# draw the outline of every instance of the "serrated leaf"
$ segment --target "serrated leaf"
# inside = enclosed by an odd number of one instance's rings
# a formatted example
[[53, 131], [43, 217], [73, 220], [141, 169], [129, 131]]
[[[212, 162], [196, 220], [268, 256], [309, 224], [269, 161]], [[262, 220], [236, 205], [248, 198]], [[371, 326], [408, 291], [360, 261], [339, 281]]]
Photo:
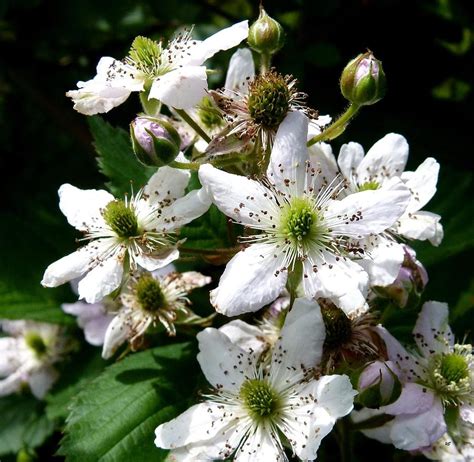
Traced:
[[132, 355], [108, 368], [85, 388], [79, 394], [73, 402], [59, 453], [66, 456], [66, 460], [70, 462], [92, 460], [99, 462], [126, 461], [131, 459], [135, 462], [156, 461], [164, 460], [167, 452], [154, 447], [154, 430], [160, 424], [176, 416], [182, 409], [184, 398], [190, 395], [193, 384], [192, 367], [194, 356], [190, 349], [190, 344], [176, 344], [153, 349]]
[[17, 452], [23, 448], [35, 448], [41, 445], [54, 431], [54, 423], [48, 419], [44, 413], [44, 404], [33, 397], [29, 395], [19, 396], [14, 395], [0, 399], [0, 415], [3, 423], [0, 427], [0, 456]]
[[94, 139], [94, 145], [98, 155], [97, 161], [101, 172], [110, 180], [106, 185], [113, 194], [118, 197], [123, 197], [124, 194], [130, 193], [132, 182], [134, 190], [137, 190], [145, 185], [156, 169], [143, 166], [136, 158], [133, 152], [129, 134], [123, 128], [114, 127], [98, 116], [88, 118], [89, 125]]

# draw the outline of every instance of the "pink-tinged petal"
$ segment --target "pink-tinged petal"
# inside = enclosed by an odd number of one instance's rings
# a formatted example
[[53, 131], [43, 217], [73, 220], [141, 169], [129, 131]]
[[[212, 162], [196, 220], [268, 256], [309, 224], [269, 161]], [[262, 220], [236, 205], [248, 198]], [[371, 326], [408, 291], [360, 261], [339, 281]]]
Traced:
[[151, 206], [162, 203], [168, 203], [184, 196], [186, 188], [189, 182], [191, 175], [189, 170], [177, 169], [166, 166], [160, 168], [153, 174], [144, 188], [143, 192], [147, 199], [149, 205]]
[[412, 199], [407, 209], [408, 212], [415, 212], [419, 210], [427, 204], [436, 192], [436, 188], [440, 165], [434, 158], [428, 158], [413, 172], [403, 172], [402, 179], [410, 190], [412, 194]]
[[78, 288], [79, 294], [81, 299], [85, 299], [89, 303], [95, 303], [101, 300], [120, 286], [123, 274], [123, 256], [115, 255], [100, 263], [85, 276], [79, 283]]
[[32, 393], [35, 397], [39, 399], [43, 399], [46, 394], [51, 388], [54, 383], [59, 377], [59, 373], [52, 367], [48, 366], [45, 366], [40, 369], [32, 373], [29, 377], [28, 381], [30, 389]]
[[81, 231], [88, 231], [102, 228], [106, 226], [103, 218], [102, 211], [106, 206], [116, 198], [105, 190], [81, 190], [69, 184], [63, 184], [60, 188], [58, 192], [60, 200], [59, 205], [60, 209], [67, 219], [69, 224]]
[[384, 361], [376, 360], [365, 367], [359, 377], [357, 387], [360, 391], [378, 383], [380, 388], [380, 392], [383, 399], [387, 399], [391, 397], [395, 381], [393, 375], [397, 370], [391, 361]]
[[247, 48], [240, 48], [232, 56], [230, 60], [227, 73], [224, 87], [226, 92], [229, 92], [229, 96], [234, 96], [234, 92], [237, 92], [241, 94], [248, 94], [248, 83], [255, 75], [255, 67], [251, 50]]
[[176, 247], [165, 248], [162, 252], [159, 252], [149, 255], [144, 254], [135, 256], [134, 258], [137, 264], [148, 271], [155, 271], [165, 267], [171, 263], [179, 258], [179, 251]]
[[169, 106], [178, 109], [187, 109], [191, 108], [200, 102], [202, 98], [206, 96], [208, 87], [206, 69], [204, 66], [195, 66], [185, 65], [184, 67], [180, 67], [169, 72], [156, 79], [153, 83], [149, 95], [149, 99], [156, 99]]
[[474, 425], [474, 405], [472, 404], [463, 404], [460, 408], [460, 415], [461, 419]]
[[325, 339], [325, 330], [320, 308], [317, 302], [304, 298], [297, 298], [294, 303], [292, 308], [287, 315], [278, 340], [273, 349], [272, 360], [270, 367], [270, 376], [275, 388], [283, 387], [302, 379], [298, 376], [298, 372], [317, 367], [321, 360], [323, 344]]
[[352, 183], [357, 183], [357, 169], [359, 165], [364, 157], [364, 149], [359, 143], [352, 142], [345, 144], [341, 147], [338, 158], [338, 162], [341, 172], [347, 180], [348, 179]]
[[285, 287], [287, 279], [287, 271], [282, 271], [284, 254], [274, 257], [274, 246], [267, 244], [254, 244], [235, 255], [229, 262], [220, 280], [218, 288], [211, 291], [211, 302], [217, 311], [228, 316], [236, 316], [248, 312], [254, 312], [276, 299]]
[[442, 218], [438, 215], [430, 212], [422, 211], [412, 213], [405, 213], [395, 224], [394, 228], [397, 233], [409, 239], [424, 240], [429, 240], [433, 245], [437, 246], [441, 243], [444, 234], [442, 225], [439, 223]]
[[379, 140], [373, 145], [359, 164], [357, 168], [357, 179], [359, 185], [372, 181], [376, 181], [381, 184], [387, 179], [395, 177], [400, 177], [405, 168], [408, 156], [409, 148], [407, 141], [402, 135], [391, 133]]
[[308, 119], [302, 112], [296, 111], [288, 114], [280, 125], [277, 132], [272, 149], [270, 161], [267, 172], [267, 177], [276, 187], [280, 191], [287, 195], [301, 195], [306, 187], [306, 175], [307, 163], [309, 159], [308, 149], [306, 145], [308, 126]]
[[248, 35], [248, 21], [246, 20], [235, 24], [227, 28], [223, 29], [201, 42], [191, 51], [191, 55], [189, 58], [188, 64], [199, 65], [203, 64], [206, 60], [210, 58], [219, 51], [227, 50], [241, 43]]
[[102, 356], [104, 359], [108, 359], [112, 357], [120, 346], [133, 336], [131, 324], [128, 320], [129, 314], [127, 310], [121, 309], [109, 324], [105, 333], [102, 352]]
[[327, 216], [339, 222], [331, 227], [334, 233], [360, 238], [373, 234], [378, 234], [384, 231], [395, 223], [397, 219], [401, 217], [405, 211], [411, 197], [409, 190], [400, 181], [398, 187], [394, 187], [389, 189], [369, 190], [352, 194], [339, 201], [331, 201], [328, 206]]
[[421, 385], [414, 383], [407, 383], [403, 385], [400, 397], [393, 403], [387, 406], [382, 407], [381, 409], [384, 413], [393, 415], [410, 414], [420, 414], [432, 408], [434, 404], [435, 397], [432, 391]]
[[209, 164], [205, 164], [199, 168], [199, 178], [203, 186], [211, 196], [214, 203], [223, 213], [239, 223], [253, 227], [260, 227], [264, 224], [270, 227], [275, 224], [280, 212], [271, 191], [263, 186], [258, 182], [245, 177], [224, 172], [215, 168]]
[[241, 320], [234, 320], [219, 328], [219, 331], [225, 334], [229, 338], [231, 342], [238, 346], [247, 352], [259, 356], [265, 349], [268, 345], [264, 340], [262, 331], [258, 327], [249, 324]]
[[394, 420], [392, 425], [390, 434], [392, 442], [396, 448], [412, 451], [429, 446], [441, 437], [447, 430], [443, 414], [443, 406], [439, 401], [435, 401], [432, 407], [427, 411], [420, 414], [409, 414], [397, 416]]
[[358, 264], [344, 257], [337, 257], [325, 251], [323, 255], [323, 260], [317, 262], [313, 262], [308, 259], [303, 264], [304, 268], [303, 285], [306, 297], [314, 298], [322, 297], [330, 299], [348, 315], [357, 312], [365, 311], [367, 308], [366, 298], [368, 287], [368, 275]]
[[454, 344], [454, 337], [451, 329], [449, 325], [449, 310], [447, 304], [435, 301], [429, 301], [424, 303], [419, 315], [413, 331], [414, 338], [419, 348], [427, 358], [436, 353], [448, 352]]

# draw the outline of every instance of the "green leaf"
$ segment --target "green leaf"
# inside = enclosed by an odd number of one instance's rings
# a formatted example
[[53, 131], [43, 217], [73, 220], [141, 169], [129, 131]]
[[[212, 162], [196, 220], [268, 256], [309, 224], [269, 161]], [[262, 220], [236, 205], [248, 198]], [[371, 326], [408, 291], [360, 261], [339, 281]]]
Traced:
[[183, 410], [184, 398], [191, 394], [194, 381], [192, 367], [195, 358], [190, 349], [190, 344], [176, 344], [157, 348], [132, 355], [108, 368], [80, 392], [72, 404], [65, 431], [66, 435], [61, 442], [60, 454], [65, 455], [68, 462], [93, 460], [99, 462], [126, 461], [143, 462], [164, 460], [167, 452], [154, 446], [154, 430], [160, 424], [173, 418]]
[[44, 404], [30, 395], [19, 396], [15, 395], [0, 399], [0, 414], [3, 423], [0, 427], [0, 456], [11, 453], [16, 453], [23, 448], [35, 448], [41, 445], [54, 432], [54, 423], [48, 419], [44, 413]]
[[117, 197], [121, 197], [125, 194], [130, 193], [132, 182], [134, 190], [138, 190], [145, 185], [156, 169], [143, 166], [136, 158], [133, 152], [129, 134], [123, 129], [114, 127], [98, 116], [88, 118], [89, 124], [94, 140], [94, 145], [98, 155], [98, 163], [100, 171], [110, 180], [106, 185], [111, 192]]

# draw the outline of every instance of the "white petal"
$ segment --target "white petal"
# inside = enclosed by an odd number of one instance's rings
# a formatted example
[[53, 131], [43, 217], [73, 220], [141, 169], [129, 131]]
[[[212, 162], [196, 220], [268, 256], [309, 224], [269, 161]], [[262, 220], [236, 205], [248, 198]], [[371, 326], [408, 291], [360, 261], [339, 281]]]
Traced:
[[209, 440], [225, 428], [229, 421], [227, 406], [223, 406], [217, 403], [207, 401], [193, 406], [176, 418], [166, 423], [159, 425], [155, 431], [155, 445], [160, 448], [171, 449], [179, 448], [191, 443], [199, 442]]
[[163, 268], [179, 258], [179, 250], [173, 246], [169, 248], [165, 249], [161, 252], [154, 254], [147, 255], [145, 254], [135, 256], [134, 258], [137, 264], [148, 271], [155, 271]]
[[49, 391], [53, 384], [59, 377], [59, 373], [52, 367], [45, 366], [38, 370], [32, 373], [29, 377], [28, 381], [30, 389], [32, 393], [35, 397], [39, 399], [43, 399], [47, 392]]
[[129, 91], [142, 91], [146, 77], [146, 76], [134, 67], [123, 62], [110, 57], [102, 57], [97, 66], [97, 76], [93, 79], [104, 84], [111, 87], [127, 89]]
[[46, 287], [56, 287], [66, 282], [82, 276], [89, 269], [91, 264], [95, 257], [94, 252], [95, 243], [91, 243], [86, 246], [81, 248], [49, 265], [45, 271], [41, 284]]
[[400, 449], [407, 450], [414, 450], [426, 447], [432, 444], [442, 436], [446, 431], [446, 426], [443, 414], [443, 409], [441, 403], [436, 401], [431, 409], [421, 414], [397, 416], [393, 422], [390, 434], [394, 446]]
[[21, 360], [20, 357], [19, 347], [20, 349], [19, 339], [8, 337], [0, 337], [0, 377], [4, 377], [9, 375], [15, 371], [19, 366]]
[[356, 262], [365, 269], [369, 276], [371, 285], [382, 286], [386, 286], [394, 282], [398, 275], [405, 256], [405, 252], [403, 246], [396, 242], [386, 238], [382, 235], [378, 235], [373, 238], [369, 238], [364, 258]]
[[273, 461], [277, 462], [286, 460], [286, 456], [283, 451], [279, 438], [275, 431], [270, 428], [268, 424], [261, 424], [256, 427], [255, 433], [250, 435], [243, 445], [237, 450], [234, 460], [236, 462], [250, 462]]
[[292, 376], [297, 378], [297, 371], [303, 371], [318, 366], [321, 360], [323, 344], [325, 337], [325, 329], [319, 305], [315, 301], [304, 298], [297, 298], [294, 303], [292, 308], [287, 315], [278, 340], [273, 350], [270, 372], [271, 381], [277, 389], [281, 386], [285, 387], [292, 382]]
[[25, 375], [21, 369], [18, 369], [6, 378], [0, 381], [0, 397], [6, 396], [21, 390], [25, 379]]
[[359, 265], [344, 257], [337, 257], [327, 252], [323, 252], [325, 263], [319, 262], [316, 267], [309, 259], [304, 262], [304, 269], [303, 286], [306, 295], [310, 297], [324, 297], [330, 299], [348, 315], [357, 312], [365, 311], [367, 308], [366, 298], [368, 287], [368, 275]]
[[354, 396], [358, 394], [352, 387], [350, 380], [346, 375], [331, 375], [321, 377], [317, 382], [317, 387], [315, 396], [318, 400], [318, 405], [322, 407], [335, 419], [343, 417], [351, 412], [353, 407]]
[[[390, 421], [385, 424], [379, 427], [371, 429], [365, 430], [360, 430], [364, 435], [368, 437], [376, 440], [382, 443], [391, 444], [392, 442], [390, 435], [390, 433], [393, 421]], [[352, 411], [351, 416], [353, 422], [357, 423], [362, 422], [382, 414], [382, 412], [378, 410], [366, 408], [363, 408], [358, 411]]]
[[161, 214], [156, 221], [156, 227], [163, 232], [167, 232], [175, 230], [194, 220], [207, 212], [211, 204], [211, 198], [205, 189], [202, 188], [197, 190], [193, 190], [185, 196], [178, 199], [169, 205], [161, 209]]
[[395, 223], [398, 218], [400, 218], [405, 211], [411, 196], [410, 192], [400, 182], [398, 186], [388, 190], [384, 189], [364, 191], [352, 194], [339, 201], [332, 201], [328, 206], [327, 216], [331, 216], [338, 219], [341, 222], [331, 228], [336, 232], [357, 238], [372, 234], [378, 234], [384, 231]]
[[[357, 183], [357, 168], [364, 157], [364, 150], [362, 146], [358, 143], [350, 142], [342, 145], [339, 154], [338, 159], [338, 163], [341, 171], [345, 178], [346, 178], [351, 182]], [[353, 179], [354, 175], [356, 177]]]
[[210, 283], [212, 278], [195, 271], [187, 271], [189, 272], [180, 273], [178, 278], [176, 275], [172, 275], [172, 281], [168, 284], [187, 292], [189, 292], [194, 289], [202, 287]]
[[249, 378], [253, 378], [255, 367], [256, 357], [244, 351], [240, 346], [233, 344], [229, 338], [225, 334], [214, 328], [206, 328], [197, 335], [200, 351], [197, 357], [202, 370], [208, 381], [213, 387], [236, 393], [237, 394], [243, 381]]
[[108, 359], [112, 357], [120, 346], [132, 336], [132, 329], [131, 324], [128, 320], [129, 314], [126, 309], [121, 309], [117, 315], [113, 319], [110, 323], [105, 333], [103, 344], [102, 355], [103, 359]]
[[440, 165], [434, 158], [428, 158], [413, 172], [403, 172], [402, 179], [410, 190], [413, 196], [411, 201], [407, 209], [408, 212], [414, 212], [420, 210], [425, 205], [426, 205], [436, 192], [436, 188]]
[[95, 303], [101, 300], [120, 286], [122, 280], [123, 270], [123, 256], [115, 255], [100, 263], [93, 269], [79, 282], [78, 289], [80, 297], [84, 299], [89, 303]]
[[405, 138], [397, 134], [391, 133], [377, 141], [367, 153], [358, 166], [357, 171], [357, 178], [359, 185], [371, 181], [376, 181], [381, 184], [387, 179], [394, 177], [400, 177], [405, 168], [408, 156], [409, 147]]
[[308, 127], [308, 118], [302, 113], [298, 111], [294, 111], [289, 113], [280, 125], [276, 135], [267, 172], [267, 177], [281, 192], [288, 193], [295, 195], [301, 195], [306, 186], [305, 182], [307, 163], [309, 159], [308, 150], [306, 143]]
[[[260, 226], [260, 224], [267, 224], [270, 228], [279, 215], [279, 209], [276, 204], [272, 193], [258, 182], [245, 177], [224, 172], [215, 168], [209, 164], [205, 164], [199, 168], [199, 178], [202, 184], [207, 190], [216, 206], [226, 215], [230, 217], [239, 223], [252, 226]], [[267, 214], [262, 213], [266, 210]]]
[[[248, 90], [248, 83], [255, 75], [255, 67], [251, 50], [247, 48], [240, 48], [232, 56], [230, 60], [227, 73], [224, 87], [226, 91], [234, 92], [238, 92], [242, 94], [247, 94]], [[229, 93], [229, 95], [233, 95], [233, 93]]]
[[326, 185], [330, 183], [339, 173], [335, 157], [331, 147], [328, 143], [317, 143], [309, 148], [309, 157], [312, 167], [316, 167], [322, 171], [318, 176], [320, 177], [320, 183]]
[[443, 227], [439, 222], [441, 218], [439, 215], [430, 212], [422, 211], [412, 213], [405, 213], [397, 222], [394, 227], [397, 233], [409, 239], [424, 240], [429, 240], [433, 245], [438, 246], [441, 242], [443, 238]]
[[469, 424], [474, 424], [474, 405], [463, 404], [460, 408], [460, 417], [465, 421], [471, 423]]
[[166, 201], [173, 201], [183, 196], [191, 176], [190, 172], [187, 170], [171, 168], [172, 167], [164, 166], [157, 170], [148, 181], [148, 182], [143, 191], [150, 206]]
[[435, 397], [432, 391], [421, 385], [414, 383], [407, 383], [403, 385], [401, 394], [395, 402], [390, 405], [382, 407], [381, 409], [385, 413], [393, 415], [408, 414], [420, 414], [430, 409], [433, 405]]
[[171, 107], [178, 109], [188, 109], [198, 104], [201, 99], [206, 96], [208, 87], [206, 69], [204, 66], [195, 66], [185, 65], [169, 72], [158, 78], [153, 83], [149, 95], [149, 99], [154, 98]]
[[227, 50], [241, 43], [248, 35], [248, 21], [246, 20], [221, 30], [203, 41], [199, 43], [199, 45], [192, 50], [192, 55], [189, 62], [195, 65], [200, 65], [219, 51]]
[[267, 346], [262, 335], [263, 334], [260, 329], [241, 320], [233, 320], [219, 328], [219, 331], [225, 334], [233, 344], [237, 345], [245, 351], [259, 356]]
[[79, 113], [90, 116], [97, 114], [106, 113], [112, 109], [120, 105], [127, 100], [131, 92], [123, 88], [114, 88], [103, 86], [98, 87], [95, 82], [89, 81], [90, 82], [85, 82], [84, 87], [78, 90], [71, 90], [65, 94], [73, 100], [74, 104], [73, 108]]
[[436, 353], [448, 352], [454, 344], [454, 337], [451, 329], [449, 325], [449, 314], [448, 304], [434, 301], [429, 301], [424, 303], [419, 315], [413, 331], [414, 338], [419, 348], [427, 358]]
[[256, 311], [277, 298], [286, 285], [287, 275], [286, 271], [281, 271], [283, 264], [282, 256], [274, 258], [274, 246], [262, 244], [254, 244], [238, 253], [230, 260], [220, 280], [218, 288], [211, 291], [211, 302], [217, 311], [228, 316], [235, 316], [243, 313]]

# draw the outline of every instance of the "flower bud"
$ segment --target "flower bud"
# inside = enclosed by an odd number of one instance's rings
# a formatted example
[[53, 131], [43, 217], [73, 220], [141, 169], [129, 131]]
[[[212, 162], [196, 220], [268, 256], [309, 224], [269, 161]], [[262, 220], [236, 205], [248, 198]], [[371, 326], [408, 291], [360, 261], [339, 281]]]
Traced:
[[180, 151], [181, 138], [175, 128], [167, 121], [145, 116], [138, 116], [131, 123], [130, 128], [133, 150], [138, 160], [145, 165], [159, 167], [168, 164], [174, 160]]
[[401, 393], [401, 384], [396, 374], [393, 372], [394, 364], [389, 361], [385, 362], [379, 361], [374, 361], [367, 366], [361, 373], [357, 382], [357, 388], [359, 392], [358, 398], [358, 402], [364, 406], [370, 408], [377, 408], [391, 404], [397, 400]]
[[249, 29], [248, 43], [251, 48], [259, 53], [272, 55], [281, 49], [284, 43], [284, 31], [280, 23], [269, 16], [261, 6], [258, 19], [253, 23]]
[[371, 105], [383, 98], [386, 88], [386, 80], [381, 61], [377, 60], [370, 51], [358, 56], [347, 64], [341, 75], [340, 84], [341, 91], [344, 97], [351, 102], [359, 106], [366, 105]]

